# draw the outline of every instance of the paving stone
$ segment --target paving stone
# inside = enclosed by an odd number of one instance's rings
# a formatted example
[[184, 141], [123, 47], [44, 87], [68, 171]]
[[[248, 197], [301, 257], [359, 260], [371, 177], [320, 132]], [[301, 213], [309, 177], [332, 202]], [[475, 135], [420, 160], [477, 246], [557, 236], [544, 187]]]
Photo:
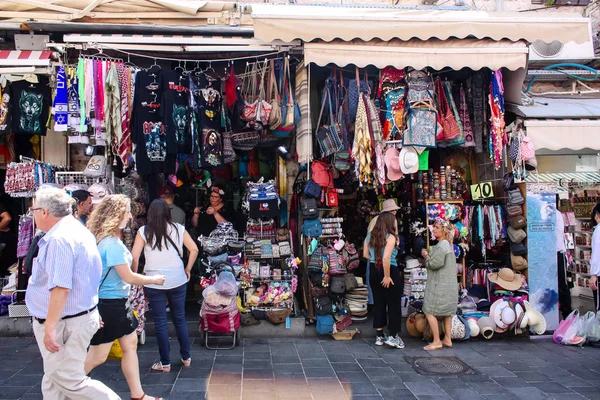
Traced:
[[307, 379], [310, 378], [335, 378], [337, 377], [334, 371], [331, 367], [327, 367], [329, 368], [304, 368], [304, 373]]
[[500, 385], [505, 388], [513, 388], [526, 387], [530, 386], [528, 383], [523, 380], [519, 378], [500, 377], [496, 377], [492, 379]]
[[335, 363], [331, 363], [332, 368], [337, 372], [362, 372], [363, 368], [355, 361], [353, 362]]
[[552, 394], [561, 393], [570, 393], [573, 391], [572, 390], [558, 383], [554, 382], [543, 382], [539, 383], [535, 382], [531, 385], [535, 387], [546, 393]]
[[433, 383], [434, 382], [428, 383], [412, 383], [410, 382], [405, 384], [412, 393], [418, 397], [422, 395], [440, 396], [444, 396], [445, 394], [440, 387]]
[[378, 391], [374, 385], [370, 383], [345, 383], [342, 385], [348, 396], [369, 395], [379, 395]]
[[304, 359], [302, 360], [302, 364], [304, 368], [331, 368], [331, 365], [328, 359], [324, 358], [325, 359]]
[[177, 392], [190, 391], [202, 392], [207, 391], [208, 381], [203, 379], [187, 378], [181, 378], [176, 380], [173, 390]]
[[533, 387], [521, 387], [519, 388], [509, 388], [510, 391], [521, 399], [532, 400], [548, 400], [549, 396], [537, 388]]
[[552, 382], [552, 380], [547, 376], [541, 373], [533, 371], [520, 371], [522, 372], [518, 372], [518, 376], [525, 381], [530, 383], [533, 382]]
[[400, 399], [405, 400], [416, 399], [416, 397], [408, 390], [385, 389], [384, 390], [380, 389], [379, 391], [384, 399], [387, 400], [396, 400]]
[[460, 400], [484, 400], [483, 396], [478, 393], [472, 389], [468, 388], [464, 389], [444, 389], [444, 392], [453, 399]]

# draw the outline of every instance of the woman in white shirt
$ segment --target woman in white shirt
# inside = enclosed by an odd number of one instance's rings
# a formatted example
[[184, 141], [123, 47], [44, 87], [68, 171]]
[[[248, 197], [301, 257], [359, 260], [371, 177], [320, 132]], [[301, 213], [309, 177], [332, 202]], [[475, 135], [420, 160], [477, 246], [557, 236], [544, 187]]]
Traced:
[[[160, 199], [152, 201], [147, 214], [147, 224], [138, 231], [132, 251], [134, 260], [132, 267], [136, 272], [141, 253], [144, 252], [145, 260], [144, 272], [148, 275], [162, 275], [166, 277], [164, 284], [160, 286], [150, 284], [145, 285], [146, 293], [154, 320], [160, 356], [160, 361], [151, 366], [153, 370], [169, 372], [171, 368], [166, 305], [168, 299], [172, 319], [180, 346], [181, 363], [185, 366], [191, 365], [190, 340], [185, 315], [185, 304], [187, 288], [191, 270], [198, 256], [198, 249], [194, 241], [182, 225], [172, 222], [169, 208], [165, 201]], [[187, 248], [189, 255], [186, 266], [184, 269], [183, 254], [183, 247]]]
[[[598, 288], [597, 281], [600, 274], [600, 203], [598, 203], [592, 211], [591, 217], [594, 228], [592, 240], [591, 268], [590, 286], [595, 292]], [[596, 304], [596, 309], [598, 309], [598, 304]]]

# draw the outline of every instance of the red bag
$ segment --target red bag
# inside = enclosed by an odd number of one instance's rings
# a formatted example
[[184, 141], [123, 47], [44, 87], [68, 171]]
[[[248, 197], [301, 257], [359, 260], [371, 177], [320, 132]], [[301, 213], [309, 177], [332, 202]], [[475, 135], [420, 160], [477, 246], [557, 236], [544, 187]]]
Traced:
[[323, 162], [318, 160], [313, 160], [311, 167], [312, 177], [313, 181], [322, 187], [333, 187], [333, 171], [331, 167], [327, 164]]
[[228, 313], [214, 314], [205, 314], [201, 316], [201, 330], [219, 334], [231, 333], [237, 331], [240, 325], [240, 314], [237, 308]]
[[337, 207], [338, 205], [338, 192], [328, 191], [326, 195], [326, 205], [329, 207]]

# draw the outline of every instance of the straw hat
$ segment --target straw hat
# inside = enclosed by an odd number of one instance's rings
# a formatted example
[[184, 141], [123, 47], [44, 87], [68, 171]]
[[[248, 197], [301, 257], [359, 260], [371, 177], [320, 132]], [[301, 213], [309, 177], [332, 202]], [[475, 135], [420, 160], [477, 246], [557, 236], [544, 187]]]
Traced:
[[532, 307], [530, 303], [525, 299], [523, 302], [525, 306], [527, 318], [528, 318], [528, 323], [531, 331], [536, 334], [540, 335], [544, 334], [547, 328], [547, 324], [544, 316], [538, 311]]
[[509, 328], [514, 322], [516, 318], [514, 310], [510, 306], [510, 302], [500, 299], [493, 303], [490, 309], [490, 318], [492, 318], [496, 326], [496, 332], [501, 333], [506, 332]]
[[389, 212], [399, 210], [400, 208], [394, 199], [387, 199], [382, 202], [382, 207], [381, 212]]
[[416, 317], [415, 318], [415, 324], [417, 331], [421, 334], [424, 332], [427, 325], [427, 321], [425, 315], [422, 313], [417, 313]]
[[498, 273], [492, 273], [488, 274], [488, 279], [492, 282], [497, 284], [503, 288], [509, 290], [517, 290], [521, 288], [522, 284], [521, 273], [516, 273], [512, 270], [508, 268], [501, 268]]
[[417, 331], [416, 327], [416, 323], [415, 316], [418, 314], [415, 312], [411, 314], [410, 314], [406, 321], [406, 325], [408, 333], [413, 337], [421, 337], [421, 333]]

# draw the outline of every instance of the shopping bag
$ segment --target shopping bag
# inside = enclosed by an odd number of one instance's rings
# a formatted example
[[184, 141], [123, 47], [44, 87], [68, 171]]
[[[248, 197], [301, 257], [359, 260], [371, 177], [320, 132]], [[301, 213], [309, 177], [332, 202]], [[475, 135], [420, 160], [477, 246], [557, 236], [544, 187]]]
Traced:
[[122, 349], [118, 340], [115, 340], [112, 345], [107, 359], [120, 361], [122, 358]]
[[578, 310], [574, 310], [565, 320], [561, 321], [558, 328], [554, 333], [553, 338], [556, 343], [566, 345], [578, 345], [582, 344], [586, 340], [577, 335], [580, 330], [581, 317]]
[[587, 320], [586, 333], [588, 343], [596, 342], [600, 341], [600, 322], [594, 313], [588, 312], [593, 316]]

